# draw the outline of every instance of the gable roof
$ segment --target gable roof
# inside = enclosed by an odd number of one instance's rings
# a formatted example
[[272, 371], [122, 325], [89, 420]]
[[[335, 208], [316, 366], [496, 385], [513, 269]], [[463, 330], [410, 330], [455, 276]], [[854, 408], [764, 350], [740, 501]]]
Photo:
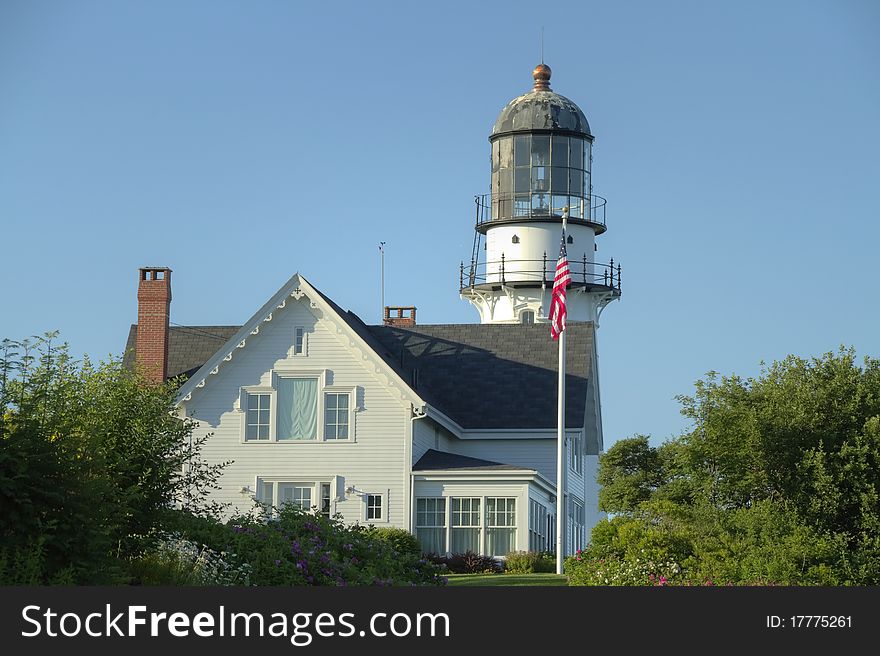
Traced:
[[[300, 286], [316, 297], [326, 309], [344, 322], [351, 332], [389, 368], [395, 377], [418, 397], [465, 429], [554, 429], [557, 417], [558, 343], [550, 338], [547, 324], [457, 324], [419, 325], [408, 327], [368, 326], [354, 313], [344, 310], [296, 273], [244, 326], [192, 327], [172, 327], [169, 337], [169, 376], [185, 373], [193, 377], [181, 388], [179, 398], [184, 398], [197, 387], [256, 332], [262, 322]], [[567, 325], [566, 394], [566, 428], [584, 427], [588, 376], [592, 366], [593, 323], [570, 321]], [[134, 362], [136, 329], [134, 325], [130, 331], [125, 362]], [[203, 368], [198, 377], [192, 375]]]
[[[329, 320], [341, 319], [341, 332], [347, 332], [351, 347], [366, 354], [375, 352], [370, 343], [364, 344], [364, 336], [353, 329], [339, 307], [319, 291], [299, 273], [295, 273], [276, 293], [207, 360], [193, 374], [180, 388], [177, 395], [178, 403], [188, 401], [195, 389], [204, 387], [210, 377], [220, 372], [224, 364], [234, 358], [240, 349], [245, 349], [252, 336], [258, 336], [263, 323], [271, 321], [274, 313], [284, 309], [291, 298], [298, 301], [304, 297]], [[386, 386], [398, 388], [402, 395], [402, 399], [406, 398], [419, 408], [426, 403], [405, 380], [401, 379], [397, 371], [382, 358], [376, 357], [376, 372], [383, 376]]]
[[413, 471], [454, 470], [485, 471], [534, 471], [529, 468], [506, 464], [430, 449], [428, 449], [413, 467]]

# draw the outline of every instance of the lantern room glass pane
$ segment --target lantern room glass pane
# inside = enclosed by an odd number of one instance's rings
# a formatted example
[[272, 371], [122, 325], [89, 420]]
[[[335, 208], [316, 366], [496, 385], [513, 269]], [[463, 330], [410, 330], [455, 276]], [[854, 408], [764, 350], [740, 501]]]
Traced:
[[583, 195], [584, 189], [584, 172], [578, 169], [568, 169], [570, 179], [569, 186], [571, 194]]
[[569, 166], [569, 138], [564, 136], [558, 136], [554, 135], [552, 138], [552, 149], [551, 153], [553, 166]]
[[549, 210], [549, 194], [545, 193], [535, 193], [531, 195], [532, 214], [546, 214]]
[[591, 163], [592, 159], [591, 152], [591, 143], [588, 141], [584, 141], [584, 169], [587, 171], [591, 170]]
[[568, 205], [569, 200], [568, 196], [558, 195], [554, 194], [552, 197], [552, 204], [551, 211], [553, 214], [557, 214], [561, 215], [563, 211], [564, 207]]
[[491, 155], [491, 169], [493, 172], [498, 170], [499, 166], [500, 158], [500, 150], [499, 141], [492, 142]]
[[517, 135], [514, 139], [514, 161], [516, 166], [529, 166], [530, 135]]
[[569, 177], [569, 169], [559, 166], [553, 166], [551, 169], [551, 190], [555, 193], [568, 193]]
[[509, 196], [513, 191], [513, 169], [509, 168], [501, 168], [498, 174], [499, 178], [499, 186], [497, 187], [497, 191], [501, 197]]
[[550, 139], [549, 135], [533, 135], [532, 139], [531, 162], [533, 166], [545, 166], [549, 164], [550, 156]]
[[529, 173], [530, 169], [526, 167], [515, 168], [515, 182], [514, 191], [526, 193], [530, 190], [529, 184]]
[[583, 168], [583, 163], [584, 141], [576, 138], [570, 138], [570, 160], [572, 168]]
[[[549, 181], [548, 177], [549, 171], [548, 167], [536, 166], [531, 168], [532, 191], [540, 192], [549, 190]], [[519, 191], [518, 186], [516, 191]]]
[[510, 137], [500, 139], [497, 143], [499, 144], [500, 166], [502, 168], [509, 168], [513, 166], [513, 139]]
[[522, 195], [517, 195], [514, 200], [514, 216], [526, 216], [530, 215], [529, 204], [530, 197], [527, 193]]

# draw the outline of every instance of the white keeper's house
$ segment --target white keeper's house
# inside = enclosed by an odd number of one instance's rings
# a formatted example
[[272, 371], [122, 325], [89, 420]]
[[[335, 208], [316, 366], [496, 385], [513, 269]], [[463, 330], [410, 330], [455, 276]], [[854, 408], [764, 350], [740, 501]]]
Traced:
[[427, 553], [476, 552], [501, 557], [514, 550], [556, 550], [557, 343], [550, 338], [547, 316], [560, 240], [563, 207], [569, 207], [567, 250], [572, 279], [568, 292], [566, 419], [565, 554], [583, 546], [599, 517], [595, 473], [603, 442], [595, 331], [601, 310], [620, 295], [620, 265], [596, 263], [596, 237], [605, 231], [604, 200], [591, 192], [592, 134], [583, 112], [572, 101], [550, 90], [550, 68], [542, 64], [533, 71], [534, 87], [504, 107], [491, 132], [491, 193], [476, 198], [477, 217], [472, 258], [461, 266], [459, 295], [477, 307], [480, 324], [419, 325], [414, 307], [386, 308], [384, 325], [367, 325], [297, 272], [241, 326], [170, 326], [171, 270], [163, 266], [139, 269], [138, 323], [130, 328], [125, 361], [138, 362], [158, 380], [186, 374], [178, 399], [181, 414], [199, 421], [198, 434], [210, 434], [201, 454], [210, 462], [233, 461], [223, 472], [215, 499], [241, 511], [252, 511], [255, 500], [276, 505], [288, 503], [343, 517], [346, 522], [402, 527], [415, 533]]

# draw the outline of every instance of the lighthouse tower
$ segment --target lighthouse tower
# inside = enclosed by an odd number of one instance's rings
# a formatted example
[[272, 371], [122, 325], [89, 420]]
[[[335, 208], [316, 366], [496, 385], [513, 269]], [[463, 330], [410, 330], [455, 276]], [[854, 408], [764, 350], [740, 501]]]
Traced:
[[460, 270], [460, 295], [478, 309], [482, 323], [530, 323], [548, 321], [550, 299], [562, 232], [563, 213], [568, 210], [566, 249], [572, 280], [567, 299], [568, 321], [596, 321], [603, 307], [621, 295], [620, 265], [612, 261], [598, 262], [596, 237], [606, 232], [605, 199], [593, 193], [591, 180], [593, 136], [585, 115], [575, 103], [550, 89], [551, 68], [542, 63], [533, 70], [534, 88], [509, 102], [497, 118], [489, 138], [491, 146], [491, 192], [475, 198], [476, 212], [475, 238], [470, 264], [462, 262]]

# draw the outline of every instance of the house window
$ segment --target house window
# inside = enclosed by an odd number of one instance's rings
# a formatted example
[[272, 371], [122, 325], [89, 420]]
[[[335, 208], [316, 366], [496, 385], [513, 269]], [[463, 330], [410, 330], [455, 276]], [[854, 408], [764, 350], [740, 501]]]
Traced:
[[279, 505], [292, 505], [304, 510], [309, 510], [313, 508], [312, 500], [314, 489], [313, 484], [288, 483], [278, 485]]
[[451, 545], [450, 549], [452, 553], [462, 553], [468, 551], [480, 554], [480, 498], [451, 498]]
[[270, 435], [270, 415], [271, 395], [268, 393], [247, 393], [247, 400], [246, 422], [245, 437], [246, 440], [268, 440]]
[[494, 557], [505, 556], [512, 551], [516, 550], [516, 523], [515, 498], [498, 498], [488, 497], [486, 501], [486, 554]]
[[294, 336], [293, 355], [306, 355], [306, 346], [305, 329], [301, 326], [296, 326], [294, 329]]
[[275, 383], [277, 394], [276, 439], [280, 441], [285, 440], [317, 440], [317, 399], [318, 381], [314, 378], [294, 378], [278, 377]]
[[572, 496], [569, 500], [569, 542], [572, 552], [583, 549], [584, 545], [585, 521], [585, 511], [584, 502]]
[[320, 514], [326, 517], [330, 517], [331, 511], [331, 487], [330, 483], [320, 483], [320, 489], [321, 493], [320, 498], [321, 502], [320, 507]]
[[554, 514], [547, 514], [547, 550], [551, 552], [555, 552], [556, 546], [556, 518]]
[[349, 439], [349, 407], [350, 393], [327, 392], [324, 396], [324, 440]]
[[260, 482], [257, 488], [258, 492], [257, 497], [259, 502], [263, 505], [266, 510], [270, 510], [275, 505], [274, 490], [274, 483], [270, 482]]
[[446, 498], [416, 498], [416, 536], [420, 542], [424, 553], [446, 554], [447, 550], [446, 545]]
[[548, 527], [546, 507], [533, 499], [529, 500], [529, 550], [536, 552], [546, 551], [548, 547], [547, 542], [547, 531]]
[[569, 437], [570, 445], [570, 465], [573, 472], [578, 474], [582, 474], [584, 457], [583, 450], [583, 439], [581, 434], [577, 434], [577, 435]]
[[366, 500], [366, 520], [383, 520], [383, 499], [382, 495], [376, 494], [368, 494]]
[[520, 319], [522, 324], [534, 324], [535, 320], [535, 315], [534, 311], [530, 310], [523, 310], [520, 315]]
[[319, 372], [299, 373], [273, 371], [271, 387], [241, 387], [239, 407], [243, 414], [243, 432], [245, 441], [254, 442], [258, 441], [267, 442], [338, 441], [354, 439], [353, 402], [355, 392], [351, 390], [337, 391], [324, 388], [324, 374]]

